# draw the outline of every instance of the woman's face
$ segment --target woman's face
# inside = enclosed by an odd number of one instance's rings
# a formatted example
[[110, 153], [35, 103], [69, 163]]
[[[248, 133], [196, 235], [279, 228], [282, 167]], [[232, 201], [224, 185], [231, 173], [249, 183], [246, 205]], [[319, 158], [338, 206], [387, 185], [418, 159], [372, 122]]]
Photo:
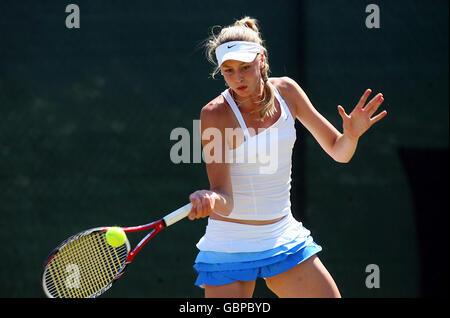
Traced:
[[237, 94], [242, 97], [256, 96], [261, 94], [261, 69], [263, 61], [263, 54], [258, 54], [253, 62], [247, 63], [235, 60], [228, 60], [222, 63], [220, 68], [226, 82], [231, 89]]

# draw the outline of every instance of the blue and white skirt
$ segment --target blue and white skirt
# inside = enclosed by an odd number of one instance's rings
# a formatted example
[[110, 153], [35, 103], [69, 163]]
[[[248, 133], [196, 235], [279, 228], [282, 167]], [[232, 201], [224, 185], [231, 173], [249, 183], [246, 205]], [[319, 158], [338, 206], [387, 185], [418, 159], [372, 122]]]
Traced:
[[266, 225], [251, 225], [227, 222], [210, 219], [205, 234], [197, 245], [200, 251], [195, 261], [194, 269], [198, 272], [198, 276], [195, 285], [202, 287], [206, 285], [223, 285], [238, 281], [251, 281], [260, 278], [266, 278], [280, 274], [292, 268], [322, 250], [322, 247], [314, 242], [309, 230], [305, 228], [289, 214], [277, 223]]

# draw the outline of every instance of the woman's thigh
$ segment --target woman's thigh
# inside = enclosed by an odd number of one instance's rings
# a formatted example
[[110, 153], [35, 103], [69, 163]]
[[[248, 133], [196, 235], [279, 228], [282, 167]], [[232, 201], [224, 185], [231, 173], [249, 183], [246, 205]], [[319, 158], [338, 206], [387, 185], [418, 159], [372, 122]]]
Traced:
[[332, 277], [316, 255], [313, 256], [289, 270], [278, 275], [266, 278], [266, 284], [278, 297], [287, 298], [339, 298], [341, 297], [338, 289]]
[[237, 281], [232, 283], [223, 285], [216, 286], [208, 285], [205, 286], [205, 297], [208, 298], [252, 298], [255, 287], [255, 281]]

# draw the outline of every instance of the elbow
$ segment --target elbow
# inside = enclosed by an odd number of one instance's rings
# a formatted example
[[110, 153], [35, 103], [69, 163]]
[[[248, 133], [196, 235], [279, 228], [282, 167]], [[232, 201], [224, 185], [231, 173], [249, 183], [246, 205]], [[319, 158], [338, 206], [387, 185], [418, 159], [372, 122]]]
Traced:
[[350, 162], [352, 157], [343, 157], [345, 158], [334, 157], [334, 159], [333, 157], [334, 161], [342, 164], [346, 164]]

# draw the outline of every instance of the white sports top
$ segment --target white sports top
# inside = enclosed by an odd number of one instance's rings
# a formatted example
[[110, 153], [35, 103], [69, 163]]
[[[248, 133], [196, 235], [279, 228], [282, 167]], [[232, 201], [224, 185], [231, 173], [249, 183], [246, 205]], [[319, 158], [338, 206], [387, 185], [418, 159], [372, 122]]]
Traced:
[[229, 150], [230, 169], [234, 207], [228, 218], [248, 220], [272, 220], [287, 215], [291, 213], [290, 191], [291, 187], [291, 167], [292, 151], [296, 138], [295, 122], [285, 102], [274, 86], [275, 96], [280, 105], [281, 114], [278, 120], [271, 126], [250, 135], [244, 120], [234, 100], [227, 89], [222, 94], [232, 109], [244, 133], [245, 141], [238, 148]]

